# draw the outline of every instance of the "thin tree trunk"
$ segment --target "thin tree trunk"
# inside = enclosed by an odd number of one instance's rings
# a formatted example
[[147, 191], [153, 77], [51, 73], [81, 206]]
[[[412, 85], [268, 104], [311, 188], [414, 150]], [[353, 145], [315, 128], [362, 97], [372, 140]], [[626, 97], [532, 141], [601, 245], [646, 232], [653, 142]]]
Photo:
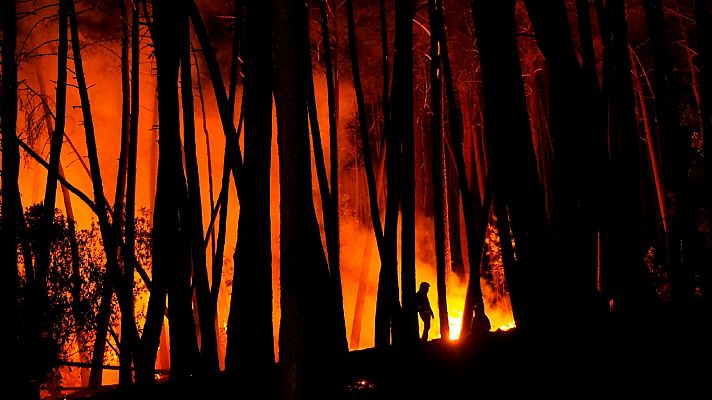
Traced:
[[[138, 136], [139, 111], [140, 107], [139, 85], [140, 73], [139, 65], [140, 51], [139, 32], [140, 28], [138, 6], [131, 7], [131, 56], [130, 89], [131, 95], [129, 117], [129, 142], [127, 158], [127, 178], [125, 212], [125, 244], [123, 250], [124, 268], [122, 289], [129, 293], [133, 293], [134, 287], [134, 265], [136, 261], [135, 248], [135, 206]], [[132, 329], [135, 329], [134, 306], [133, 300], [130, 308], [132, 312], [129, 318], [125, 317], [122, 311], [122, 321], [121, 330], [122, 344], [130, 338]], [[137, 347], [138, 343], [129, 343], [128, 347], [124, 345], [121, 351], [122, 358], [125, 352], [129, 351], [133, 353], [133, 357], [137, 357], [138, 351]], [[140, 369], [143, 365], [139, 362], [135, 362], [135, 368]], [[129, 366], [132, 358], [126, 357]], [[126, 4], [127, 9], [130, 4]]]
[[[435, 22], [439, 25], [440, 43], [442, 54], [443, 73], [449, 113], [448, 137], [454, 160], [455, 179], [459, 186], [459, 191], [462, 204], [468, 250], [468, 263], [470, 267], [470, 273], [463, 312], [461, 334], [468, 333], [472, 318], [473, 307], [484, 313], [484, 306], [480, 284], [480, 263], [490, 208], [491, 194], [484, 193], [485, 205], [481, 203], [478, 184], [470, 186], [468, 179], [463, 147], [464, 132], [462, 111], [456, 86], [454, 84], [447, 43], [447, 37], [442, 5], [436, 10], [437, 16]], [[474, 182], [479, 182], [476, 164], [472, 174]], [[486, 189], [491, 189], [491, 185], [486, 185]], [[455, 233], [459, 235], [459, 228]], [[459, 219], [459, 213], [455, 216]]]
[[183, 135], [184, 151], [188, 188], [188, 222], [187, 227], [190, 237], [193, 281], [195, 286], [200, 337], [201, 371], [209, 378], [215, 376], [219, 369], [217, 346], [217, 338], [214, 320], [214, 311], [211, 305], [210, 289], [207, 272], [206, 249], [204, 245], [201, 195], [195, 135], [194, 98], [192, 83], [191, 48], [190, 43], [190, 31], [187, 26], [182, 37], [181, 55], [181, 103], [183, 111]]
[[[129, 37], [129, 23], [128, 4], [126, 0], [118, 0], [117, 2], [120, 9], [121, 33], [121, 80], [122, 104], [121, 108], [120, 143], [120, 148], [118, 169], [114, 202], [113, 217], [112, 222], [117, 233], [117, 237], [120, 237], [120, 228], [123, 224], [126, 188], [130, 121], [130, 82]], [[120, 381], [125, 381], [126, 378], [130, 379], [130, 369], [124, 369], [124, 374], [120, 373]]]
[[187, 193], [181, 153], [179, 113], [179, 101], [177, 87], [181, 52], [188, 43], [181, 39], [188, 28], [187, 12], [185, 3], [176, 4], [166, 0], [154, 1], [154, 42], [157, 64], [159, 124], [160, 128], [159, 155], [156, 201], [154, 213], [153, 248], [153, 270], [167, 275], [168, 311], [170, 326], [171, 380], [179, 381], [195, 373], [195, 360], [198, 350], [192, 310], [192, 296], [190, 276], [189, 232], [180, 217], [186, 210]]
[[260, 0], [245, 0], [245, 39], [242, 46], [244, 63], [243, 96], [245, 131], [245, 156], [241, 177], [250, 190], [244, 191], [240, 199], [240, 214], [238, 222], [237, 242], [234, 258], [234, 277], [228, 324], [228, 339], [226, 357], [226, 370], [244, 384], [261, 379], [271, 380], [274, 366], [274, 347], [272, 317], [272, 248], [270, 212], [270, 179], [272, 132], [272, 93], [271, 48], [263, 43], [271, 43], [270, 4]]
[[[57, 180], [62, 148], [66, 117], [67, 63], [68, 44], [67, 29], [67, 1], [59, 1], [59, 32], [56, 101], [55, 120], [55, 129], [50, 138], [50, 156], [49, 160], [50, 170], [48, 170], [43, 206], [42, 224], [43, 228], [39, 230], [40, 234], [37, 243], [35, 266], [35, 279], [32, 297], [29, 302], [29, 307], [40, 316], [45, 314], [49, 305], [47, 278], [51, 255], [51, 243], [50, 232], [54, 220], [57, 188]], [[38, 322], [29, 321], [30, 333], [37, 341], [30, 351], [38, 351], [41, 345], [41, 335], [47, 334], [52, 336], [44, 317]]]
[[436, 269], [436, 277], [440, 333], [442, 340], [449, 340], [449, 323], [446, 292], [446, 237], [444, 193], [443, 168], [443, 150], [442, 135], [443, 131], [442, 120], [442, 86], [440, 34], [441, 25], [438, 20], [438, 10], [440, 6], [438, 0], [429, 0], [428, 4], [430, 23], [430, 79], [431, 83], [430, 94], [430, 133], [432, 192], [433, 204]]
[[[360, 137], [362, 144], [364, 167], [366, 173], [372, 224], [376, 238], [377, 245], [382, 263], [381, 270], [385, 271], [389, 262], [394, 259], [395, 254], [390, 254], [390, 248], [385, 244], [383, 227], [381, 222], [375, 176], [372, 159], [365, 104], [358, 60], [353, 4], [353, 0], [346, 0], [349, 44], [355, 93], [356, 94]], [[377, 299], [376, 314], [376, 346], [387, 346], [390, 342], [390, 335], [389, 316], [387, 302]], [[382, 283], [379, 275], [379, 298], [384, 295], [380, 288]]]
[[[110, 313], [111, 295], [112, 286], [116, 290], [117, 298], [122, 315], [133, 316], [132, 301], [133, 294], [128, 295], [121, 287], [121, 274], [118, 262], [118, 239], [109, 220], [109, 208], [104, 195], [102, 178], [97, 149], [95, 132], [86, 80], [81, 55], [81, 49], [76, 15], [73, 2], [69, 1], [68, 6], [68, 13], [72, 48], [77, 84], [79, 90], [87, 148], [87, 152], [92, 178], [92, 185], [98, 220], [107, 261], [102, 293], [102, 303], [100, 307], [106, 314]], [[93, 368], [90, 385], [101, 385], [101, 375]], [[130, 336], [127, 340], [135, 340], [139, 337], [134, 323]], [[96, 354], [92, 362], [98, 362], [97, 357], [103, 357], [103, 348], [99, 349], [95, 346]], [[97, 338], [105, 336], [103, 326], [98, 325]], [[108, 315], [100, 317], [107, 319], [106, 328], [108, 328]]]
[[[338, 113], [335, 66], [332, 56], [332, 45], [329, 32], [328, 7], [327, 0], [320, 0], [320, 15], [322, 38], [324, 45], [325, 67], [327, 87], [327, 95], [329, 130], [330, 183], [330, 222], [326, 236], [330, 239], [331, 245], [327, 247], [331, 280], [335, 298], [336, 313], [337, 345], [344, 352], [348, 352], [348, 343], [346, 339], [346, 334], [340, 261], [340, 237], [339, 192]], [[333, 50], [336, 53], [336, 46]]]
[[333, 364], [337, 348], [332, 344], [334, 332], [333, 316], [323, 313], [324, 304], [328, 310], [334, 300], [330, 289], [328, 265], [322, 246], [312, 195], [308, 124], [305, 106], [307, 101], [304, 90], [304, 71], [303, 53], [307, 51], [302, 40], [292, 40], [303, 37], [307, 28], [307, 4], [283, 0], [272, 0], [271, 5], [274, 30], [274, 75], [280, 77], [275, 83], [280, 171], [280, 242], [281, 318], [279, 340], [280, 355], [281, 397], [299, 399], [332, 397], [338, 388]]
[[[200, 69], [195, 49], [193, 47], [191, 51], [196, 70], [196, 86], [198, 91], [201, 111], [201, 117], [202, 125], [206, 146], [206, 151], [208, 175], [210, 210], [214, 210], [216, 206], [214, 196], [213, 170], [212, 165], [212, 156], [209, 131], [208, 129], [205, 105], [202, 88]], [[215, 257], [216, 236], [212, 226], [209, 228], [211, 232], [210, 236], [211, 248], [210, 256]]]
[[[415, 227], [415, 203], [416, 199], [415, 190], [416, 185], [415, 174], [416, 167], [415, 156], [414, 112], [413, 61], [413, 21], [416, 4], [414, 0], [396, 1], [396, 19], [395, 48], [393, 93], [392, 112], [393, 121], [392, 125], [393, 133], [398, 133], [402, 139], [402, 178], [401, 205], [402, 209], [401, 234], [401, 294], [404, 310], [402, 314], [402, 339], [407, 344], [417, 343], [418, 335], [418, 319], [416, 311], [416, 298]], [[389, 175], [389, 185], [392, 179], [397, 175]]]

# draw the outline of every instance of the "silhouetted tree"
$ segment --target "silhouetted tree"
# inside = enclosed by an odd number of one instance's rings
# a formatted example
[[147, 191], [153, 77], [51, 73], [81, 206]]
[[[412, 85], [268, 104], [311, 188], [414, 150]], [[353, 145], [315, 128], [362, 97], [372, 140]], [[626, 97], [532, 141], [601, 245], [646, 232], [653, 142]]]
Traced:
[[304, 42], [293, 38], [303, 38], [307, 27], [306, 4], [283, 0], [275, 0], [271, 2], [274, 31], [274, 75], [281, 77], [275, 81], [275, 99], [277, 118], [280, 171], [280, 245], [281, 317], [279, 339], [280, 357], [281, 397], [299, 399], [327, 397], [334, 392], [336, 386], [334, 359], [335, 354], [333, 313], [328, 312], [332, 306], [333, 292], [330, 288], [328, 267], [321, 241], [312, 196], [308, 125], [306, 107], [307, 98], [304, 88], [305, 66], [303, 62]]
[[[392, 110], [392, 133], [402, 136], [402, 172], [401, 205], [402, 209], [401, 234], [401, 272], [402, 298], [404, 310], [402, 320], [403, 339], [408, 343], [418, 339], [418, 322], [415, 303], [416, 281], [415, 248], [415, 173], [416, 169], [415, 158], [415, 142], [413, 94], [413, 20], [415, 12], [416, 2], [412, 0], [396, 2], [395, 52], [393, 72], [394, 80], [391, 100]], [[389, 185], [396, 174], [389, 175]], [[393, 143], [394, 148], [399, 144]]]
[[274, 359], [274, 349], [272, 315], [272, 247], [270, 208], [270, 176], [272, 144], [272, 90], [271, 47], [266, 45], [271, 43], [272, 32], [269, 3], [257, 0], [245, 0], [245, 37], [241, 46], [243, 65], [244, 143], [244, 160], [241, 176], [245, 185], [250, 188], [241, 193], [236, 249], [234, 256], [234, 277], [228, 324], [228, 341], [226, 359], [226, 368], [229, 373], [235, 374], [239, 381], [248, 384], [258, 379], [270, 379], [273, 373]]
[[[538, 268], [552, 263], [546, 220], [543, 190], [539, 182], [524, 94], [514, 27], [514, 10], [515, 2], [511, 0], [494, 2], [481, 0], [473, 0], [472, 5], [476, 32], [480, 53], [484, 108], [485, 131], [490, 163], [490, 174], [494, 174], [493, 180], [498, 222], [505, 224], [507, 214], [516, 245], [516, 262], [505, 262], [506, 274], [516, 325], [523, 330], [536, 330], [545, 327], [551, 316], [547, 309], [552, 303], [546, 299], [554, 293], [545, 293], [539, 288], [547, 286], [541, 281], [548, 278]], [[503, 230], [500, 224], [499, 231], [503, 246], [508, 246], [507, 230]]]
[[439, 10], [441, 6], [437, 0], [429, 0], [428, 4], [430, 23], [430, 78], [431, 82], [430, 95], [430, 129], [431, 169], [434, 223], [438, 308], [441, 338], [445, 340], [449, 339], [449, 322], [447, 308], [445, 237], [447, 235], [445, 223], [445, 195], [444, 191], [445, 183], [443, 177], [444, 172], [443, 153], [442, 100], [442, 63], [440, 41], [440, 32], [442, 25], [439, 21]]
[[[181, 52], [188, 43], [181, 39], [188, 28], [187, 1], [176, 2], [158, 0], [153, 3], [154, 29], [154, 45], [157, 65], [159, 128], [159, 159], [153, 237], [153, 274], [165, 274], [168, 299], [168, 314], [170, 325], [171, 380], [180, 380], [195, 373], [195, 358], [198, 351], [192, 309], [192, 302], [189, 236], [182, 216], [187, 214], [187, 193], [181, 153], [179, 101], [177, 87]], [[162, 293], [157, 292], [157, 300], [161, 301]]]
[[0, 261], [2, 272], [0, 276], [2, 299], [0, 303], [7, 314], [7, 326], [2, 329], [2, 341], [9, 346], [9, 361], [17, 367], [8, 369], [9, 390], [21, 396], [29, 396], [29, 386], [30, 382], [29, 367], [25, 361], [27, 357], [21, 352], [20, 331], [20, 323], [18, 306], [19, 278], [17, 257], [19, 216], [22, 212], [22, 206], [20, 202], [18, 181], [20, 162], [18, 140], [16, 135], [17, 125], [17, 68], [15, 55], [17, 43], [17, 11], [15, 2], [5, 1], [0, 9], [0, 16], [2, 23], [2, 81], [0, 101], [0, 128], [2, 132], [2, 172], [0, 236]]
[[610, 183], [607, 202], [606, 225], [602, 233], [603, 252], [602, 256], [602, 274], [614, 303], [615, 310], [630, 317], [639, 318], [646, 316], [655, 300], [649, 277], [642, 260], [645, 249], [642, 242], [640, 187], [641, 183], [640, 168], [640, 146], [637, 135], [631, 74], [631, 69], [624, 0], [611, 0], [605, 4], [605, 30], [610, 36], [604, 43], [604, 89], [607, 97], [609, 116], [610, 173], [608, 177]]

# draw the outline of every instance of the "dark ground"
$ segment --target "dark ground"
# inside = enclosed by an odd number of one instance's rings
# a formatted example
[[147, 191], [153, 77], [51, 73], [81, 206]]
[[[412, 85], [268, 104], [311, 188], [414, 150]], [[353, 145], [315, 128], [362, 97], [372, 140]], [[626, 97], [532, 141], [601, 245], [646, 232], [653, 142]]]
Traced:
[[[669, 397], [675, 399], [697, 398], [712, 399], [712, 375], [710, 345], [712, 337], [705, 323], [694, 325], [660, 320], [624, 329], [602, 329], [598, 332], [581, 333], [562, 331], [553, 333], [545, 338], [526, 337], [515, 331], [491, 333], [477, 343], [444, 343], [437, 339], [410, 351], [371, 349], [351, 352], [347, 357], [344, 370], [344, 390], [339, 399], [360, 400], [383, 399], [465, 399], [487, 397], [509, 398], [523, 396], [541, 398], [618, 398]], [[210, 383], [164, 384], [124, 391], [112, 390], [90, 396], [94, 400], [141, 399], [161, 400], [168, 399], [208, 399], [265, 398], [268, 382], [253, 382], [250, 387], [237, 387], [226, 377]], [[241, 396], [245, 392], [259, 394]]]

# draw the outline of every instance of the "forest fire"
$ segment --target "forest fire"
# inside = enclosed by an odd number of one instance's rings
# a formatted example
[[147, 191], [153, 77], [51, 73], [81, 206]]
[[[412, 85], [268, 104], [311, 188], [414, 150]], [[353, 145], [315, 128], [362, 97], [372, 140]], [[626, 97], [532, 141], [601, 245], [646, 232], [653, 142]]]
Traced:
[[[3, 0], [0, 8], [1, 60], [0, 115], [0, 308], [8, 313], [0, 342], [8, 345], [11, 388], [27, 399], [93, 396], [110, 384], [139, 391], [158, 382], [221, 384], [223, 374], [242, 383], [268, 381], [283, 398], [339, 398], [327, 382], [353, 382], [352, 391], [374, 390], [394, 376], [381, 357], [396, 357], [393, 366], [449, 342], [468, 367], [502, 360], [530, 338], [547, 338], [559, 315], [570, 316], [572, 337], [592, 324], [614, 343], [620, 327], [678, 326], [682, 315], [692, 328], [708, 314], [712, 249], [712, 0], [305, 0]], [[451, 375], [479, 376], [482, 371], [453, 371], [435, 356], [432, 365], [405, 365], [429, 373], [450, 384]], [[469, 354], [466, 337], [494, 343], [485, 356]], [[696, 347], [673, 337], [658, 341]], [[591, 355], [581, 340], [581, 361]], [[330, 368], [338, 358], [345, 368]]]

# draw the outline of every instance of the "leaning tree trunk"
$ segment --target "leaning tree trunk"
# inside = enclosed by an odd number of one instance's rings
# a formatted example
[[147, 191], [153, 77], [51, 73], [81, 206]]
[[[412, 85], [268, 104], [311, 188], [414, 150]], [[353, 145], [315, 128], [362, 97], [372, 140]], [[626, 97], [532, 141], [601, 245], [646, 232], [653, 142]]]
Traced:
[[509, 210], [511, 228], [516, 244], [516, 263], [510, 263], [506, 273], [516, 324], [520, 329], [533, 331], [546, 328], [550, 319], [548, 309], [553, 303], [547, 299], [555, 293], [542, 293], [541, 288], [547, 287], [545, 280], [549, 277], [539, 268], [552, 262], [549, 242], [543, 191], [539, 181], [524, 93], [518, 53], [516, 45], [514, 12], [515, 0], [499, 1], [473, 0], [472, 4], [475, 26], [479, 44], [483, 90], [485, 130], [490, 164], [489, 173], [493, 174], [494, 192], [501, 200], [499, 209]]
[[436, 278], [440, 332], [442, 340], [449, 340], [449, 321], [447, 308], [446, 285], [446, 261], [445, 248], [446, 244], [445, 205], [443, 171], [444, 167], [443, 160], [442, 95], [441, 50], [439, 41], [441, 25], [438, 20], [438, 11], [440, 5], [438, 0], [429, 0], [428, 4], [430, 20], [430, 78], [431, 82], [430, 93], [430, 118], [431, 170], [432, 186], [436, 267]]
[[192, 308], [191, 278], [189, 246], [189, 238], [180, 216], [186, 211], [187, 193], [181, 153], [179, 101], [177, 87], [182, 46], [189, 46], [183, 36], [188, 28], [188, 22], [185, 2], [176, 3], [165, 0], [154, 1], [154, 42], [157, 65], [159, 128], [159, 161], [153, 235], [153, 270], [166, 275], [167, 281], [171, 366], [171, 380], [178, 381], [195, 373], [195, 360], [198, 350]]
[[245, 385], [260, 379], [270, 380], [274, 371], [274, 350], [272, 316], [272, 248], [270, 210], [270, 180], [272, 132], [272, 91], [271, 48], [263, 43], [271, 43], [270, 4], [260, 0], [247, 0], [245, 11], [245, 40], [242, 44], [243, 74], [244, 130], [244, 162], [241, 171], [242, 182], [250, 189], [243, 192], [240, 198], [240, 212], [237, 235], [237, 244], [234, 256], [234, 277], [228, 324], [228, 338], [225, 369]]
[[307, 27], [307, 4], [285, 0], [272, 0], [271, 5], [274, 30], [274, 73], [281, 78], [275, 81], [275, 99], [277, 118], [280, 173], [280, 240], [281, 321], [279, 337], [281, 376], [280, 394], [282, 398], [302, 399], [331, 397], [337, 388], [333, 364], [336, 348], [333, 344], [334, 326], [331, 314], [322, 312], [324, 308], [328, 310], [334, 301], [329, 283], [329, 273], [313, 203], [312, 192], [308, 121], [305, 106], [307, 101], [304, 86], [305, 67], [302, 56], [308, 50], [302, 41], [293, 38], [303, 38]]

